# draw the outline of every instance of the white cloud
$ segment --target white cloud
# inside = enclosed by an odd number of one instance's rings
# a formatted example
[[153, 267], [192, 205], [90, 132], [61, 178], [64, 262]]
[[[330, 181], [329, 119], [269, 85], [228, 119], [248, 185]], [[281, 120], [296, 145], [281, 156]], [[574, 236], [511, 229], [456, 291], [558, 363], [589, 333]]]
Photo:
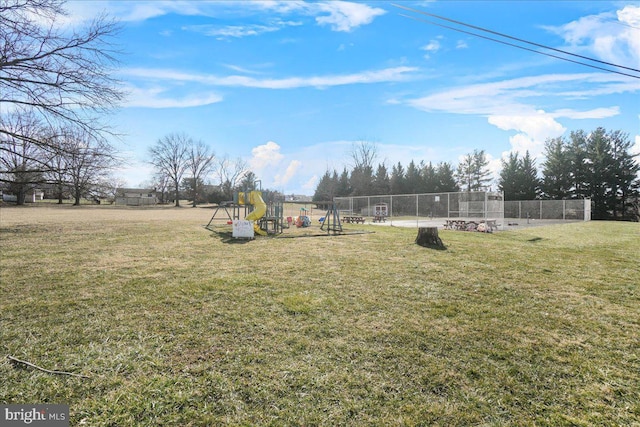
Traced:
[[519, 133], [509, 138], [512, 147], [512, 151], [518, 152], [523, 155], [528, 151], [535, 158], [542, 154], [544, 150], [544, 144], [547, 139], [561, 136], [567, 130], [561, 124], [554, 120], [553, 116], [541, 110], [534, 115], [517, 116], [513, 115], [509, 116], [489, 116], [488, 122], [503, 130], [514, 130]]
[[284, 157], [280, 152], [280, 146], [276, 143], [272, 141], [269, 141], [265, 144], [252, 148], [252, 156], [248, 163], [255, 174], [270, 166], [277, 165]]
[[468, 46], [467, 42], [463, 40], [459, 40], [456, 45], [456, 49], [464, 49], [468, 48]]
[[[185, 16], [202, 16], [220, 18], [226, 15], [261, 16], [266, 11], [284, 16], [296, 14], [303, 16], [314, 16], [318, 25], [328, 26], [334, 31], [349, 32], [361, 26], [369, 24], [378, 16], [385, 14], [385, 10], [360, 3], [344, 1], [311, 2], [295, 1], [182, 1], [175, 0], [136, 1], [91, 1], [69, 1], [67, 6], [71, 13], [67, 22], [80, 22], [88, 20], [105, 10], [111, 15], [124, 22], [134, 22], [147, 20], [173, 13]], [[291, 25], [302, 25], [297, 21], [276, 21], [263, 26], [255, 26], [221, 27], [216, 30], [212, 27], [208, 28], [209, 35], [215, 35], [214, 31], [219, 31], [219, 35], [229, 37], [242, 37], [248, 35], [257, 35], [267, 31], [275, 31]]]
[[274, 178], [274, 185], [281, 186], [287, 184], [295, 175], [302, 165], [301, 161], [296, 160], [292, 160], [287, 167], [283, 175], [276, 174]]
[[327, 15], [316, 17], [316, 22], [320, 25], [329, 25], [332, 30], [342, 32], [350, 32], [363, 25], [370, 24], [376, 17], [387, 13], [383, 9], [377, 8], [373, 8], [365, 4], [342, 1], [329, 1], [331, 2], [310, 3], [308, 7], [316, 8], [320, 12], [329, 13]]
[[604, 108], [598, 108], [590, 110], [584, 111], [578, 111], [570, 109], [560, 109], [553, 112], [552, 115], [554, 117], [564, 117], [574, 119], [601, 119], [615, 116], [620, 113], [620, 108], [616, 106], [612, 107]]
[[435, 40], [435, 39], [430, 41], [427, 45], [423, 46], [421, 49], [426, 51], [429, 52], [437, 52], [441, 47], [439, 40]]
[[421, 50], [423, 50], [427, 52], [424, 56], [425, 60], [430, 58], [432, 53], [436, 53], [440, 50], [441, 46], [440, 41], [436, 39], [433, 39], [426, 45], [421, 48]]
[[318, 181], [319, 183], [319, 178], [317, 175], [313, 175], [309, 180], [304, 183], [303, 182], [302, 189], [304, 190], [309, 194], [313, 194], [313, 193], [317, 187]]
[[246, 87], [269, 89], [289, 89], [305, 87], [316, 87], [320, 88], [353, 84], [364, 84], [389, 82], [407, 81], [418, 68], [403, 66], [350, 74], [303, 77], [290, 77], [277, 79], [269, 78], [260, 79], [246, 76], [228, 76], [222, 77], [213, 75], [199, 74], [163, 69], [133, 68], [122, 70], [124, 76], [140, 78], [146, 81], [153, 80], [181, 82], [189, 82], [215, 86]]
[[232, 37], [234, 38], [238, 38], [250, 36], [255, 36], [271, 32], [279, 31], [282, 28], [277, 26], [255, 25], [236, 25], [226, 26], [204, 25], [191, 25], [182, 27], [183, 30], [195, 32], [208, 36], [216, 37], [219, 39], [223, 39]]
[[[528, 150], [532, 156], [537, 157], [543, 152], [546, 139], [560, 136], [566, 131], [565, 127], [556, 120], [562, 118], [575, 119], [599, 119], [611, 117], [619, 114], [621, 109], [617, 106], [593, 108], [586, 110], [570, 109], [566, 108], [548, 112], [542, 110], [548, 104], [553, 106], [557, 102], [566, 103], [565, 95], [575, 87], [586, 97], [592, 90], [601, 93], [615, 93], [621, 89], [616, 84], [621, 81], [618, 76], [596, 73], [594, 74], [557, 74], [526, 77], [450, 88], [421, 98], [408, 100], [407, 104], [422, 110], [486, 116], [489, 123], [503, 130], [517, 132], [509, 138], [513, 150], [523, 154]], [[638, 84], [626, 86], [627, 91], [638, 91]]]
[[199, 93], [198, 95], [184, 96], [177, 98], [168, 96], [165, 89], [156, 87], [146, 89], [134, 87], [129, 87], [127, 100], [124, 106], [129, 107], [164, 108], [184, 108], [202, 106], [220, 102], [224, 99], [220, 95], [213, 93]]
[[[411, 99], [405, 102], [411, 106], [426, 111], [443, 111], [461, 114], [501, 115], [516, 115], [531, 114], [541, 108], [535, 105], [558, 96], [558, 87], [566, 91], [571, 85], [580, 86], [584, 94], [588, 94], [590, 88], [600, 89], [602, 93], [607, 89], [611, 94], [620, 89], [608, 86], [608, 84], [621, 80], [615, 75], [597, 74], [555, 74], [526, 77], [500, 81], [475, 84], [450, 88], [421, 98]], [[638, 84], [626, 87], [630, 90], [638, 90]]]
[[615, 14], [607, 13], [586, 16], [559, 27], [546, 27], [551, 31], [556, 33], [562, 37], [572, 50], [587, 54], [592, 54], [604, 61], [635, 68], [640, 67], [640, 38], [637, 33], [640, 25], [640, 6], [627, 5], [622, 9], [618, 10]]
[[226, 26], [206, 24], [183, 26], [183, 30], [196, 32], [208, 36], [213, 36], [220, 40], [231, 38], [238, 38], [250, 36], [258, 36], [267, 33], [276, 32], [281, 30], [286, 27], [293, 26], [299, 26], [303, 23], [296, 21], [292, 21], [274, 20], [265, 25], [256, 24], [238, 25], [226, 25]]
[[630, 149], [631, 154], [638, 155], [640, 155], [640, 135], [636, 135], [635, 138], [635, 142], [634, 146]]

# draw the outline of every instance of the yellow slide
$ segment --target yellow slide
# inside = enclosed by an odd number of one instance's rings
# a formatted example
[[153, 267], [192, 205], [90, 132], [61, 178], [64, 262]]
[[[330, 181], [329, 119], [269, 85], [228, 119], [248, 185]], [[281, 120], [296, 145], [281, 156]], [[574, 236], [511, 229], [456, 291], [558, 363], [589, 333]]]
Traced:
[[[254, 206], [254, 210], [246, 216], [246, 220], [252, 221], [256, 221], [260, 219], [266, 212], [267, 207], [261, 196], [261, 192], [253, 190], [249, 194], [249, 198], [250, 199], [246, 200], [246, 193], [239, 193], [239, 203], [244, 204], [248, 203]], [[258, 223], [254, 223], [254, 229], [255, 233], [262, 235], [266, 235], [267, 233], [259, 227]]]

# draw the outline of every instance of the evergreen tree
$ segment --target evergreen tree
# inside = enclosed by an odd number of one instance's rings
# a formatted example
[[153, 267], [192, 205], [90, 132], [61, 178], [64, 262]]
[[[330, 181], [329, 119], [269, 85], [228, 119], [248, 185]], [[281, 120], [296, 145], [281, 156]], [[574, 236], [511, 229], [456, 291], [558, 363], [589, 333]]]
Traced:
[[383, 164], [379, 164], [377, 168], [376, 174], [374, 178], [373, 187], [373, 195], [385, 195], [389, 194], [390, 190], [390, 180], [386, 166]]
[[345, 167], [342, 172], [339, 178], [336, 171], [334, 171], [334, 179], [337, 184], [336, 189], [336, 197], [344, 197], [348, 196], [352, 194], [352, 189], [350, 181], [349, 173]]
[[508, 159], [502, 159], [502, 166], [498, 186], [499, 190], [503, 192], [505, 200], [523, 200], [519, 198], [518, 184], [520, 171], [520, 166], [521, 162], [517, 152], [511, 152]]
[[405, 175], [405, 183], [406, 187], [405, 189], [406, 193], [413, 194], [417, 194], [422, 192], [422, 178], [420, 170], [412, 159], [406, 170]]
[[520, 188], [519, 188], [521, 200], [532, 200], [538, 198], [540, 191], [540, 181], [538, 177], [538, 172], [535, 163], [535, 159], [531, 158], [530, 154], [527, 150], [523, 158], [522, 158], [520, 166], [520, 173], [519, 180]]
[[545, 161], [542, 165], [542, 192], [545, 198], [552, 199], [567, 199], [571, 194], [572, 183], [571, 166], [571, 160], [568, 149], [564, 140], [561, 137], [548, 140], [545, 144]]
[[483, 191], [491, 180], [488, 168], [489, 161], [486, 158], [486, 154], [484, 150], [474, 150], [474, 152], [467, 154], [459, 164], [456, 173], [456, 179], [460, 187], [465, 191]]
[[373, 188], [373, 169], [369, 166], [361, 166], [353, 169], [350, 176], [351, 195], [356, 196], [363, 196], [372, 194]]
[[[326, 170], [320, 181], [317, 186], [312, 199], [314, 202], [318, 202], [329, 201], [333, 199], [337, 182], [333, 180], [329, 170]], [[335, 171], [334, 169], [334, 175], [337, 175]]]
[[489, 183], [491, 182], [490, 172], [488, 168], [489, 161], [487, 160], [485, 150], [474, 150], [473, 157], [474, 191], [481, 191], [487, 188]]
[[422, 168], [422, 178], [424, 187], [422, 192], [429, 193], [434, 193], [439, 191], [439, 179], [438, 174], [436, 169], [430, 161], [429, 163]]
[[436, 171], [438, 184], [436, 188], [436, 192], [457, 192], [460, 190], [456, 182], [453, 168], [451, 164], [447, 162], [442, 162], [437, 165]]
[[397, 164], [392, 167], [392, 171], [390, 179], [390, 184], [391, 194], [406, 194], [405, 172], [403, 167], [399, 161]]
[[244, 175], [241, 181], [240, 181], [238, 190], [241, 191], [246, 191], [257, 190], [255, 183], [256, 183], [257, 179], [257, 177], [254, 172], [250, 171], [247, 171]]
[[586, 146], [586, 153], [589, 168], [587, 173], [586, 192], [590, 195], [593, 207], [592, 214], [594, 219], [604, 219], [608, 217], [608, 212], [611, 207], [612, 193], [612, 186], [614, 179], [614, 162], [612, 146], [610, 139], [603, 128], [598, 128], [588, 136]]
[[589, 178], [589, 167], [587, 159], [587, 145], [588, 135], [582, 130], [570, 132], [570, 143], [567, 147], [567, 154], [569, 161], [569, 173], [571, 180], [571, 198], [582, 198], [589, 197], [589, 191], [587, 187]]
[[627, 135], [619, 131], [610, 133], [611, 145], [613, 150], [614, 166], [612, 196], [612, 212], [614, 219], [619, 217], [639, 219], [640, 215], [633, 203], [633, 199], [637, 200], [640, 190], [640, 164], [636, 163], [635, 156], [630, 153], [632, 146], [632, 142]]

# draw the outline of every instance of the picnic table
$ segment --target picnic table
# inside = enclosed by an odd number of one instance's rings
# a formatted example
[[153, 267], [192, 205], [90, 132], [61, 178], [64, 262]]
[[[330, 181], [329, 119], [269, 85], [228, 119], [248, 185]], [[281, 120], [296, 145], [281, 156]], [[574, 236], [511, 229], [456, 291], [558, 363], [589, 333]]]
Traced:
[[373, 220], [374, 224], [376, 222], [380, 223], [381, 222], [386, 222], [386, 215], [374, 215]]
[[348, 223], [363, 223], [363, 225], [365, 221], [363, 216], [357, 215], [347, 215], [342, 217], [342, 221]]

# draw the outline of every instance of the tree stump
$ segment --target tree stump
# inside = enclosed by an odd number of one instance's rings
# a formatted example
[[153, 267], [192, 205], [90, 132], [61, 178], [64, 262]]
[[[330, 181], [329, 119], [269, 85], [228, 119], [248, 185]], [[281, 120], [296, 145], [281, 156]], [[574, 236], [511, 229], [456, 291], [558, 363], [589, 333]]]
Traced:
[[421, 246], [436, 249], [444, 250], [446, 247], [441, 240], [438, 235], [438, 231], [437, 227], [419, 227], [417, 236], [415, 240], [415, 243]]

